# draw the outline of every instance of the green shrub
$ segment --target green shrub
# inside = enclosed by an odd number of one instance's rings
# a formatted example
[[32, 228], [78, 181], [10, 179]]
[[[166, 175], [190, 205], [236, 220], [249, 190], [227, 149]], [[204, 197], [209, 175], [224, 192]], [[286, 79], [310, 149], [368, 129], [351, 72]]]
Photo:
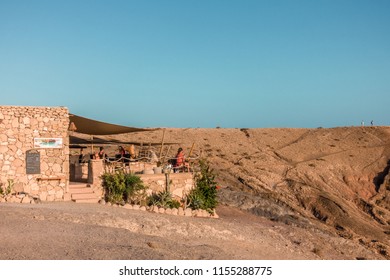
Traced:
[[165, 190], [158, 193], [154, 193], [148, 197], [148, 203], [147, 201], [148, 206], [153, 206], [153, 205], [166, 208], [179, 208], [180, 206], [180, 202], [172, 198], [172, 194], [169, 192]]
[[7, 182], [8, 180], [8, 185], [5, 191], [6, 196], [7, 195], [12, 193], [14, 184], [14, 180], [12, 179], [8, 179]]
[[125, 181], [126, 187], [125, 191], [124, 196], [125, 201], [132, 204], [141, 204], [146, 201], [147, 196], [146, 193], [146, 189], [148, 189], [144, 186], [142, 181], [140, 177], [135, 175], [127, 174], [125, 177]]
[[210, 168], [208, 164], [204, 159], [199, 162], [200, 172], [195, 175], [195, 186], [190, 192], [187, 197], [188, 206], [193, 209], [203, 209], [208, 211], [212, 211], [216, 207], [218, 203], [217, 198], [217, 184], [215, 180], [215, 176], [214, 171]]
[[103, 185], [105, 192], [105, 197], [106, 201], [114, 203], [121, 203], [125, 202], [139, 204], [146, 200], [146, 188], [143, 184], [142, 180], [137, 176], [133, 174], [129, 174], [119, 171], [113, 174], [109, 173], [105, 173], [102, 175]]

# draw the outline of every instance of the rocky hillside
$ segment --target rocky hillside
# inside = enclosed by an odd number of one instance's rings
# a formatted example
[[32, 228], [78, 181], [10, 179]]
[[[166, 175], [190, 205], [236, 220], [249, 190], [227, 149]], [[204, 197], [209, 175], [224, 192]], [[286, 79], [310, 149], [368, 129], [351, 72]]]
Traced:
[[[300, 228], [315, 228], [358, 243], [377, 253], [380, 257], [390, 259], [390, 175], [388, 175], [390, 166], [390, 127], [339, 127], [341, 128], [295, 129], [278, 128], [272, 129], [225, 129], [221, 128], [211, 129], [194, 128], [186, 129], [165, 128], [164, 143], [177, 143], [164, 146], [163, 152], [173, 156], [179, 146], [183, 147], [187, 154], [192, 150], [192, 157], [200, 156], [207, 159], [217, 174], [218, 180], [222, 187], [219, 194], [221, 204], [242, 209], [259, 216]], [[128, 141], [141, 142], [145, 144], [162, 142], [163, 129], [155, 131], [129, 134], [121, 137], [110, 137]]]

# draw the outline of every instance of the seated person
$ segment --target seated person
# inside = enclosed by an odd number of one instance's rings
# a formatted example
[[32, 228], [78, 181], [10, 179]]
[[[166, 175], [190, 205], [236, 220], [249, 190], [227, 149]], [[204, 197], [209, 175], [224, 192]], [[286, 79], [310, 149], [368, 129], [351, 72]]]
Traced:
[[184, 152], [182, 148], [179, 148], [175, 158], [174, 169], [174, 170], [179, 171], [180, 169], [189, 170], [189, 166], [187, 162], [185, 160]]
[[119, 161], [126, 163], [126, 165], [128, 165], [130, 161], [130, 155], [128, 151], [126, 150], [121, 146], [119, 146], [119, 154], [115, 157], [118, 157], [116, 158], [121, 160]]
[[95, 152], [94, 156], [93, 154], [93, 159], [96, 159], [94, 160], [99, 159], [100, 159], [99, 152]]
[[130, 158], [133, 159], [137, 158], [136, 157], [136, 154], [134, 145], [132, 143], [128, 149], [129, 155], [130, 153]]
[[78, 161], [80, 164], [83, 163], [87, 163], [89, 159], [89, 155], [88, 154], [84, 154], [83, 151], [83, 147], [82, 149], [81, 147], [79, 156]]
[[124, 157], [126, 153], [125, 149], [121, 146], [120, 145], [118, 149], [119, 151], [120, 157]]
[[107, 159], [108, 156], [107, 155], [105, 152], [103, 147], [100, 147], [99, 149], [98, 158], [101, 159]]

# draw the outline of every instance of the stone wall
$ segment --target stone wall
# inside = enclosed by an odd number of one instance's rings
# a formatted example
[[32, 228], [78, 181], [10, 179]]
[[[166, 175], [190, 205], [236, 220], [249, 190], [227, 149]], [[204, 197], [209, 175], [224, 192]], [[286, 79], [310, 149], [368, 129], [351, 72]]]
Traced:
[[[179, 198], [183, 198], [194, 186], [194, 181], [192, 173], [169, 173], [169, 185], [170, 191], [174, 197]], [[166, 189], [166, 174], [139, 174], [140, 178], [141, 178], [145, 185], [149, 187], [149, 192], [158, 192], [162, 191]]]
[[[63, 200], [64, 195], [67, 191], [69, 180], [69, 139], [68, 135], [69, 117], [68, 109], [63, 107], [35, 107], [13, 106], [0, 106], [0, 183], [2, 188], [5, 189], [9, 183], [13, 184], [13, 192], [26, 193], [34, 197], [38, 197], [44, 201], [58, 201]], [[40, 160], [40, 174], [28, 174], [26, 168], [27, 160], [26, 162], [27, 153], [32, 151], [39, 152]], [[61, 138], [63, 143], [60, 148], [40, 148], [34, 147], [34, 138]]]

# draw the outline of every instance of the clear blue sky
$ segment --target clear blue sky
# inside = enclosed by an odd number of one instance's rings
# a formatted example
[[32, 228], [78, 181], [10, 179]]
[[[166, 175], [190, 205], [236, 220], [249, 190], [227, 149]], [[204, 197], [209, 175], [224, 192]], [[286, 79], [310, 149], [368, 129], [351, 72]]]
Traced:
[[103, 121], [132, 126], [146, 127], [327, 127], [357, 125], [363, 120], [368, 124], [372, 120], [379, 125], [390, 125], [390, 1], [328, 0], [305, 1], [253, 0], [149, 0], [139, 1], [55, 0], [39, 1], [0, 0], [0, 105], [23, 105], [66, 106], [72, 113]]

